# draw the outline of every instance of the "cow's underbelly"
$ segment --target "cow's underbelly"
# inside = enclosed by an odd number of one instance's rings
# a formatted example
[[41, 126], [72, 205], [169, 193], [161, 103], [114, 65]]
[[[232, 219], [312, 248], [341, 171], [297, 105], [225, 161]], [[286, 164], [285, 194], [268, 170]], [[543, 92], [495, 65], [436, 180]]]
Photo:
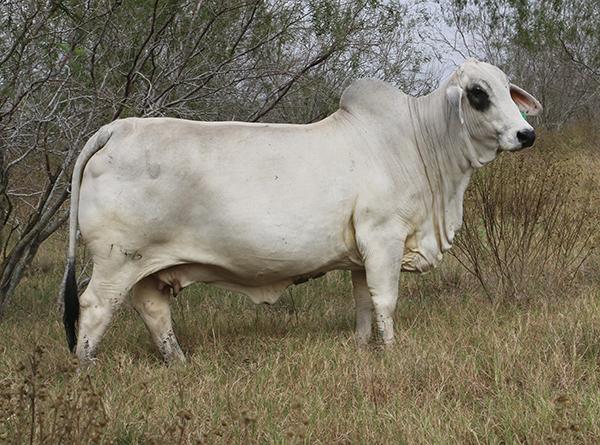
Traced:
[[[256, 214], [256, 206], [251, 211], [236, 213], [229, 207], [220, 212], [195, 212], [194, 217], [176, 220], [178, 213], [162, 211], [168, 217], [153, 219], [146, 215], [127, 215], [132, 206], [120, 206], [124, 210], [111, 209], [110, 213], [104, 208], [94, 209], [89, 200], [81, 219], [82, 234], [95, 258], [95, 262], [112, 271], [124, 265], [132, 266], [138, 280], [149, 275], [157, 276], [161, 289], [168, 286], [176, 292], [193, 283], [206, 283], [247, 295], [256, 303], [274, 303], [288, 286], [311, 278], [330, 270], [355, 268], [361, 265], [352, 230], [348, 217], [332, 211], [285, 215], [294, 211], [289, 206], [276, 215]], [[107, 224], [109, 214], [119, 215]], [[101, 228], [96, 225], [99, 220], [106, 222]]]
[[170, 287], [176, 294], [182, 289], [194, 283], [200, 282], [214, 285], [232, 291], [247, 295], [255, 304], [266, 303], [272, 304], [276, 302], [287, 287], [293, 284], [298, 284], [321, 276], [329, 270], [352, 267], [352, 262], [342, 260], [322, 267], [316, 270], [291, 276], [282, 272], [274, 272], [266, 273], [259, 271], [252, 273], [246, 270], [242, 272], [211, 265], [196, 263], [179, 265], [166, 268], [154, 274], [157, 278], [159, 290]]

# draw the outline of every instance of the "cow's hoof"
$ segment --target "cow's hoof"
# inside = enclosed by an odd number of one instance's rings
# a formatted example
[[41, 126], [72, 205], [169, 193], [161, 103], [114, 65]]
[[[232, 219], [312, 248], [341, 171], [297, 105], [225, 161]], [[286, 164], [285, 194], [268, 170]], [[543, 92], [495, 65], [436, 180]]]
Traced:
[[356, 346], [360, 349], [366, 349], [369, 347], [371, 338], [370, 336], [363, 336], [355, 335], [355, 342]]
[[187, 364], [187, 360], [184, 354], [180, 353], [181, 354], [174, 354], [167, 357], [163, 357], [163, 359], [164, 363], [168, 366], [174, 366], [183, 365]]

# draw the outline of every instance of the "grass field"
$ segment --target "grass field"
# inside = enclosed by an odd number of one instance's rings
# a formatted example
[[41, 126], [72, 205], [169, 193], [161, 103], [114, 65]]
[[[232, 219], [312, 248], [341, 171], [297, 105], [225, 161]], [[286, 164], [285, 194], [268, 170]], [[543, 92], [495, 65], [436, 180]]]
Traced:
[[259, 444], [282, 443], [361, 444], [453, 444], [506, 443], [539, 444], [600, 443], [600, 278], [597, 257], [581, 270], [579, 281], [553, 297], [533, 298], [525, 301], [489, 300], [470, 276], [449, 256], [438, 270], [423, 276], [403, 274], [400, 302], [395, 316], [397, 343], [384, 353], [376, 348], [359, 349], [353, 341], [354, 315], [349, 276], [341, 272], [289, 289], [282, 300], [273, 306], [255, 306], [243, 297], [203, 285], [186, 289], [173, 303], [175, 328], [189, 364], [164, 367], [139, 317], [127, 306], [118, 314], [102, 344], [96, 367], [79, 373], [68, 351], [54, 301], [63, 268], [64, 234], [60, 234], [48, 243], [22, 284], [7, 318], [2, 322], [0, 342], [0, 440], [9, 443], [112, 443], [119, 444], [174, 443]]

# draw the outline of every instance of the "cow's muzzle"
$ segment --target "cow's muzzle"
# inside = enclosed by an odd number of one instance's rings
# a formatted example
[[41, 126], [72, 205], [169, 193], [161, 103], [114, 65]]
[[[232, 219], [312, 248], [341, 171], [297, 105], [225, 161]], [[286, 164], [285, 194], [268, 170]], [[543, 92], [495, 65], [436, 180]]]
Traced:
[[518, 131], [517, 134], [517, 138], [518, 140], [521, 144], [521, 148], [525, 148], [530, 147], [532, 146], [536, 138], [536, 135], [534, 130], [527, 129], [527, 130]]

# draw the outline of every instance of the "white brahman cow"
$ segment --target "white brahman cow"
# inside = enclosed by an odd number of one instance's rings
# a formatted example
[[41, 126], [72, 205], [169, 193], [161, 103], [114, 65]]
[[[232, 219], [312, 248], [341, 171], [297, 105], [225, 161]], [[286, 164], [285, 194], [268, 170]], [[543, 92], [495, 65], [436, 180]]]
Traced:
[[[342, 93], [339, 110], [321, 121], [306, 125], [228, 122], [199, 122], [167, 118], [129, 118], [109, 123], [92, 136], [81, 152], [73, 171], [68, 262], [64, 283], [65, 313], [64, 320], [69, 346], [82, 362], [91, 361], [114, 312], [132, 289], [132, 304], [142, 317], [165, 361], [185, 360], [172, 329], [169, 296], [192, 283], [201, 281], [248, 295], [255, 303], [274, 303], [286, 287], [336, 269], [351, 270], [356, 306], [356, 333], [359, 343], [367, 342], [371, 336], [372, 311], [383, 343], [390, 344], [394, 337], [392, 317], [397, 301], [400, 270], [424, 272], [438, 264], [461, 225], [463, 195], [473, 171], [495, 159], [500, 151], [516, 151], [532, 145], [536, 134], [519, 111], [535, 115], [542, 109], [536, 98], [509, 82], [502, 70], [488, 64], [469, 59], [438, 89], [425, 97], [409, 97], [382, 80], [357, 80]], [[94, 258], [91, 282], [79, 299], [75, 279], [75, 246], [78, 221], [81, 234]]]

